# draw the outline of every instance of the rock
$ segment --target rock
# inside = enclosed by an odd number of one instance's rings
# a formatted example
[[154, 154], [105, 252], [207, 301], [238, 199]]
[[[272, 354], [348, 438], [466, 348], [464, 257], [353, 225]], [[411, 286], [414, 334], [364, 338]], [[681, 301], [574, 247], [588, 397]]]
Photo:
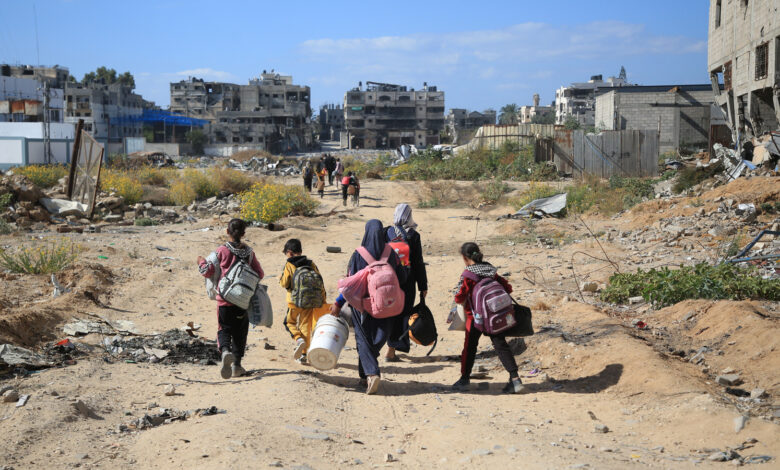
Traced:
[[11, 191], [15, 194], [17, 201], [24, 202], [22, 201], [36, 202], [45, 196], [43, 191], [36, 186], [25, 177], [17, 175], [14, 175], [11, 179], [9, 187], [10, 186]]
[[45, 222], [49, 221], [49, 216], [48, 212], [43, 209], [39, 207], [31, 210], [28, 212], [28, 216], [34, 221], [39, 222]]
[[726, 453], [721, 451], [720, 452], [716, 452], [708, 456], [708, 460], [713, 461], [721, 462], [723, 461], [727, 461], [728, 457]]
[[737, 433], [741, 431], [745, 426], [748, 420], [747, 416], [742, 415], [737, 417], [734, 420], [734, 428]]
[[164, 392], [166, 396], [174, 396], [177, 394], [175, 386], [172, 384], [170, 384], [165, 387], [165, 392]]
[[474, 456], [475, 455], [482, 456], [492, 455], [493, 454], [492, 450], [486, 449], [477, 449], [473, 451]]
[[114, 223], [119, 222], [123, 220], [123, 215], [119, 214], [110, 214], [103, 217], [103, 221], [109, 223]]
[[750, 396], [753, 399], [760, 399], [765, 397], [766, 396], [766, 392], [765, 390], [760, 388], [756, 388], [751, 391]]
[[79, 400], [73, 404], [76, 411], [85, 418], [92, 417], [94, 413], [91, 408], [89, 408], [83, 401]]
[[598, 289], [598, 283], [594, 282], [590, 281], [592, 282], [583, 282], [580, 287], [582, 291], [587, 292], [595, 293]]
[[641, 296], [636, 296], [634, 297], [629, 297], [629, 304], [633, 305], [634, 304], [642, 303], [644, 302], [644, 298]]
[[328, 246], [327, 245], [326, 250], [328, 253], [341, 253], [342, 250], [341, 247], [335, 246]]
[[601, 423], [597, 423], [594, 427], [595, 432], [600, 433], [608, 433], [609, 431], [609, 427]]
[[19, 398], [19, 394], [16, 390], [12, 389], [5, 391], [2, 396], [3, 396], [3, 402], [8, 403], [12, 402], [16, 402]]
[[617, 450], [616, 449], [609, 447], [600, 447], [599, 450], [601, 452], [613, 453]]
[[724, 374], [716, 377], [716, 382], [721, 385], [726, 386], [733, 386], [738, 385], [742, 383], [739, 374]]
[[276, 467], [280, 468], [283, 467], [282, 461], [276, 460], [268, 464], [269, 467]]
[[386, 455], [385, 453], [384, 460], [386, 462], [394, 462], [395, 460], [395, 459], [391, 454], [387, 453]]

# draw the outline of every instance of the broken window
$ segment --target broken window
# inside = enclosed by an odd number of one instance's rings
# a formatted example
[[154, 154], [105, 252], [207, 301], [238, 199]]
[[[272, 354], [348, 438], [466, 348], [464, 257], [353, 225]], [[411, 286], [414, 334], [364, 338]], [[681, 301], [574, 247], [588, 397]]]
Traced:
[[727, 92], [732, 89], [732, 62], [728, 60], [723, 66], [723, 76], [724, 88]]
[[717, 0], [715, 10], [715, 26], [716, 28], [720, 27], [721, 23], [721, 6], [722, 0]]
[[756, 53], [755, 80], [761, 80], [767, 77], [768, 71], [768, 42], [757, 46]]

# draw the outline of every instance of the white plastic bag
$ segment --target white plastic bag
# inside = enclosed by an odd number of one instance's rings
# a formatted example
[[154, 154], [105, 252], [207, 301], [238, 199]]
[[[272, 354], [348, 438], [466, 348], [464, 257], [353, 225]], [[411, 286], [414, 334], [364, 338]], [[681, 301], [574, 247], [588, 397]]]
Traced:
[[450, 311], [447, 321], [449, 324], [448, 331], [465, 331], [466, 327], [466, 322], [465, 313], [462, 305], [458, 304], [454, 309]]

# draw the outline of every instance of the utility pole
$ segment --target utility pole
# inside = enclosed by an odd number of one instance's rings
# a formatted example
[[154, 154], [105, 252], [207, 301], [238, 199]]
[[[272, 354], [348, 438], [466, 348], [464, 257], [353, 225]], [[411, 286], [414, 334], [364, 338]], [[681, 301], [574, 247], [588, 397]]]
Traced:
[[50, 112], [49, 95], [50, 91], [48, 82], [44, 81], [43, 86], [43, 110], [44, 118], [43, 127], [44, 149], [44, 161], [47, 165], [52, 163], [50, 132]]

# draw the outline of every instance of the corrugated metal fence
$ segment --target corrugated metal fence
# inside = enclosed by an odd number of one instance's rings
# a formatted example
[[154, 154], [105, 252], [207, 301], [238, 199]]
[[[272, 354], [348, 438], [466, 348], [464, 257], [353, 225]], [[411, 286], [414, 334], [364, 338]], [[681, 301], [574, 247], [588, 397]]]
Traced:
[[613, 175], [636, 177], [658, 176], [659, 134], [654, 130], [637, 130], [603, 131], [598, 134], [587, 134], [581, 130], [568, 130], [558, 128], [555, 132], [555, 138], [544, 143], [543, 159], [554, 161], [559, 171], [577, 176], [584, 174], [591, 174], [604, 178], [608, 178]]

